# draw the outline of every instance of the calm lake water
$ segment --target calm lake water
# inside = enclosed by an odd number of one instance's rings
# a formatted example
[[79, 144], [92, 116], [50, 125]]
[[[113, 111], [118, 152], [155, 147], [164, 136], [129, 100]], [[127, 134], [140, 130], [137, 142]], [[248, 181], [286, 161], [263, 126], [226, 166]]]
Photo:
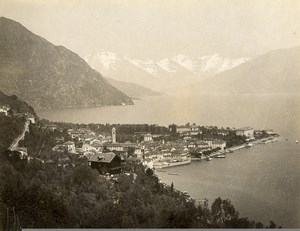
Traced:
[[[151, 97], [136, 101], [134, 106], [122, 106], [85, 109], [70, 109], [51, 111], [38, 111], [38, 116], [54, 121], [60, 121], [78, 123], [147, 123], [165, 125], [173, 123], [182, 124], [189, 122], [194, 122], [200, 125], [209, 125], [237, 127], [248, 126], [264, 129], [273, 129], [281, 135], [279, 142], [263, 145], [257, 145], [249, 149], [241, 150], [227, 155], [227, 159], [215, 159], [209, 162], [194, 162], [190, 165], [167, 169], [167, 171], [158, 173], [161, 180], [169, 184], [173, 183], [177, 189], [188, 192], [194, 198], [199, 199], [208, 198], [210, 203], [219, 196], [230, 199], [243, 216], [247, 216], [251, 219], [259, 220], [267, 224], [270, 220], [274, 220], [276, 224], [289, 228], [300, 228], [300, 144], [296, 145], [295, 140], [300, 140], [300, 95], [291, 94], [261, 95], [223, 95], [177, 94], [179, 95]], [[178, 175], [171, 175], [167, 173], [178, 173]]]

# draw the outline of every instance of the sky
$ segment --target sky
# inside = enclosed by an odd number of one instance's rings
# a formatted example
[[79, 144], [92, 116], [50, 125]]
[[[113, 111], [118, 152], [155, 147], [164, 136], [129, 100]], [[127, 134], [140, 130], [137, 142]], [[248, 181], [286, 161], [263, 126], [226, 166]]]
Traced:
[[254, 57], [274, 49], [286, 48], [300, 45], [300, 0], [146, 0], [63, 0], [0, 0], [0, 16], [4, 16], [19, 22], [34, 33], [40, 35], [56, 45], [62, 45], [82, 56], [101, 50], [110, 51], [129, 57], [162, 57], [179, 54], [183, 54], [196, 57], [216, 53], [229, 57], [239, 57], [243, 56]]

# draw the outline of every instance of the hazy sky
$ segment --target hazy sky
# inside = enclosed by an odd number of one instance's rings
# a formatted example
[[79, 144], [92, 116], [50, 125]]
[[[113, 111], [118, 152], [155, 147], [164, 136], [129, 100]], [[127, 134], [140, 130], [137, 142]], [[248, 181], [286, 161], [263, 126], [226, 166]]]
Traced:
[[127, 0], [122, 1], [106, 0], [10, 0], [0, 0], [0, 15], [16, 20], [35, 33], [45, 38], [56, 45], [62, 45], [82, 55], [93, 52], [98, 49], [107, 50], [130, 56], [154, 56], [161, 57], [179, 53], [196, 56], [211, 54], [216, 52], [228, 56], [255, 56], [274, 49], [300, 45], [300, 0], [182, 0]]

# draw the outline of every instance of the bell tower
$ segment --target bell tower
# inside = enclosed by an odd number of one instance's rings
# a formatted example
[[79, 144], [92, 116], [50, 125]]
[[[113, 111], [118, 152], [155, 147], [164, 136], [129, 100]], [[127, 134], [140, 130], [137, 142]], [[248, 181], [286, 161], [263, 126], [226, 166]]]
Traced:
[[116, 130], [113, 126], [112, 131], [112, 143], [116, 143]]

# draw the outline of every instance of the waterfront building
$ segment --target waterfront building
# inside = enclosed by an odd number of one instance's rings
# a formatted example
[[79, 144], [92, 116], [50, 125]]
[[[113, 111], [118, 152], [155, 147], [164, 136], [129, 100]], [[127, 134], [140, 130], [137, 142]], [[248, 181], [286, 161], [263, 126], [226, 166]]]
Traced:
[[212, 149], [219, 148], [220, 148], [223, 152], [226, 147], [226, 142], [222, 140], [215, 140], [213, 141], [212, 142], [212, 146], [211, 147]]
[[254, 139], [254, 129], [250, 127], [244, 127], [236, 130], [236, 135], [241, 136], [246, 136], [248, 140], [249, 139]]

